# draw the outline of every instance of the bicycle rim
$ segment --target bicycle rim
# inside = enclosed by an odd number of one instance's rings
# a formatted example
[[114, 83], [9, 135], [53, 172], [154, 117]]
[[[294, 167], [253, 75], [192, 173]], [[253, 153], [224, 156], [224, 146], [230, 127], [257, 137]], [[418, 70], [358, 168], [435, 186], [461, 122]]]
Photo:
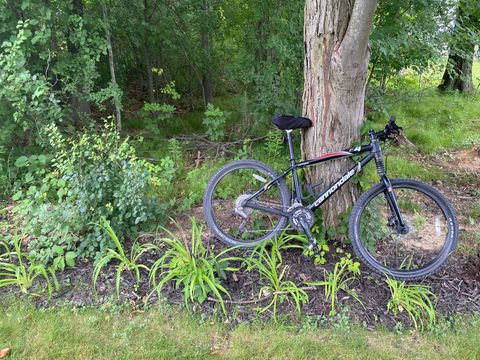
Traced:
[[452, 234], [448, 215], [440, 200], [427, 190], [418, 187], [402, 185], [394, 186], [394, 191], [403, 220], [407, 227], [404, 231], [400, 230], [397, 219], [394, 215], [387, 201], [384, 191], [379, 191], [368, 199], [358, 219], [360, 243], [363, 249], [366, 260], [378, 271], [390, 276], [407, 279], [410, 275], [423, 276], [436, 269], [446, 258], [450, 251]]
[[[284, 228], [286, 224], [286, 218], [280, 215], [270, 213], [265, 211], [254, 209], [245, 204], [245, 200], [265, 185], [269, 181], [273, 179], [272, 175], [256, 166], [244, 166], [240, 168], [235, 168], [226, 172], [216, 183], [211, 193], [210, 212], [213, 220], [221, 238], [227, 237], [230, 242], [245, 244], [260, 242], [270, 238]], [[273, 210], [286, 211], [287, 203], [279, 183], [272, 185], [269, 189], [254, 199], [250, 200], [253, 204], [258, 204]]]

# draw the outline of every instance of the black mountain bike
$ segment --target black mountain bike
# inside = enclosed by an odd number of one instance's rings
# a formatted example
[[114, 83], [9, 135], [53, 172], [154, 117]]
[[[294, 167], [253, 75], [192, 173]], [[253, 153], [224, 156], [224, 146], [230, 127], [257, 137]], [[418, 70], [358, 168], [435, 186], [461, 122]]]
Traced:
[[[305, 233], [310, 243], [309, 248], [318, 251], [316, 241], [310, 232], [315, 219], [314, 211], [326, 201], [369, 162], [374, 159], [380, 182], [362, 194], [353, 208], [349, 222], [349, 236], [357, 256], [367, 265], [380, 274], [402, 280], [413, 280], [421, 278], [438, 269], [455, 249], [458, 237], [458, 224], [453, 207], [443, 195], [430, 185], [411, 179], [389, 179], [386, 174], [379, 141], [385, 141], [400, 133], [401, 128], [396, 125], [394, 116], [390, 119], [384, 130], [377, 132], [369, 130], [370, 143], [297, 163], [294, 154], [291, 135], [292, 129], [312, 127], [309, 118], [280, 115], [273, 118], [273, 123], [280, 129], [285, 130], [290, 154], [290, 167], [280, 174], [264, 163], [252, 160], [234, 161], [221, 168], [210, 180], [204, 196], [204, 210], [206, 221], [216, 237], [227, 245], [253, 247], [278, 235], [290, 225], [294, 229]], [[305, 206], [302, 201], [302, 188], [296, 170], [330, 160], [352, 157], [361, 154], [366, 155], [339, 179], [318, 193], [316, 200]], [[293, 191], [289, 191], [285, 178], [292, 173]]]

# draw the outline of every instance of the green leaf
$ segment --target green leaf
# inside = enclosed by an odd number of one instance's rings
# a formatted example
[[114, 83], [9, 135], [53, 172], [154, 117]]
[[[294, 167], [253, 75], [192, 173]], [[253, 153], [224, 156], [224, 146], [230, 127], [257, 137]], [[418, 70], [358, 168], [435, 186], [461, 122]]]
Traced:
[[71, 267], [75, 266], [75, 260], [74, 260], [77, 256], [75, 252], [71, 251], [70, 251], [65, 254], [65, 261], [67, 265], [67, 266]]
[[17, 192], [12, 196], [12, 200], [17, 201], [21, 199], [23, 194], [21, 190]]
[[38, 157], [38, 161], [43, 165], [45, 165], [47, 162], [47, 156], [43, 154], [40, 154]]
[[17, 158], [14, 164], [17, 167], [23, 167], [28, 166], [28, 157], [24, 156], [20, 156], [22, 157]]
[[61, 256], [65, 255], [64, 254], [64, 249], [61, 247], [57, 245], [54, 245], [52, 248], [55, 253]]
[[63, 271], [65, 268], [65, 262], [63, 257], [56, 257], [53, 262], [54, 267]]
[[27, 174], [26, 172], [25, 179], [25, 183], [29, 183], [33, 180], [33, 176], [29, 171]]

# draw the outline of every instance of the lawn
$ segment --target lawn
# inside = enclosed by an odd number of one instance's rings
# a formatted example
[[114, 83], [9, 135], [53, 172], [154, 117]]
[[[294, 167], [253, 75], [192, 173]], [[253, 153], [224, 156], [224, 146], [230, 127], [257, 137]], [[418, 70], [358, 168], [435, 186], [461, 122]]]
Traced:
[[349, 323], [338, 323], [329, 328], [320, 327], [307, 318], [295, 325], [277, 325], [268, 322], [232, 326], [213, 319], [193, 315], [175, 307], [157, 307], [144, 312], [107, 304], [100, 308], [77, 308], [69, 306], [40, 310], [25, 302], [10, 302], [0, 309], [0, 348], [11, 348], [9, 359], [174, 359], [212, 358], [216, 357], [238, 359], [304, 359], [308, 358], [333, 359], [475, 359], [480, 357], [480, 337], [471, 335], [480, 333], [480, 319], [476, 316], [465, 316], [441, 322], [432, 332], [420, 333], [404, 331], [398, 333], [377, 329], [372, 331]]

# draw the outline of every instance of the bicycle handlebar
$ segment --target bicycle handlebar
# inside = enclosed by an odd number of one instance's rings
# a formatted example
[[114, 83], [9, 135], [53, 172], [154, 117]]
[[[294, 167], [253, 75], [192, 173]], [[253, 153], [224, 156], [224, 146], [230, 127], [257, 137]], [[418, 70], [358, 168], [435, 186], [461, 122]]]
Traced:
[[391, 117], [386, 125], [384, 130], [377, 132], [375, 132], [375, 137], [383, 141], [386, 141], [388, 137], [392, 134], [399, 134], [400, 130], [402, 130], [402, 127], [400, 127], [395, 123], [396, 119], [396, 115], [392, 116]]

